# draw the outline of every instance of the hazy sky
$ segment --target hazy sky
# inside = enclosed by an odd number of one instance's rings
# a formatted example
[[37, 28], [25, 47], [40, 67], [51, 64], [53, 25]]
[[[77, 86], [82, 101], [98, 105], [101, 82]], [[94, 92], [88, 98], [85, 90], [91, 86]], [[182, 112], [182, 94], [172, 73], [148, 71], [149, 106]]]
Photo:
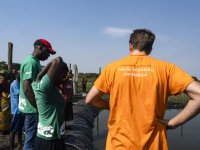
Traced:
[[[57, 51], [57, 55], [49, 57], [51, 59], [57, 56], [62, 56], [66, 63], [77, 64], [79, 72], [98, 72], [99, 67], [104, 68], [108, 63], [121, 58], [129, 54], [128, 44], [129, 36], [133, 29], [140, 28], [147, 28], [156, 34], [156, 39], [151, 56], [163, 60], [173, 63], [192, 75], [200, 78], [200, 46], [197, 44], [200, 44], [200, 1], [196, 0], [165, 0], [153, 0], [155, 1], [145, 0], [138, 1], [130, 0], [1, 0], [0, 7], [0, 61], [7, 61], [7, 56], [8, 42], [14, 43], [13, 56], [13, 62], [21, 63], [22, 59], [27, 55], [32, 53], [34, 41], [39, 38], [44, 38], [51, 42], [53, 48]], [[47, 61], [42, 63], [46, 65]]]

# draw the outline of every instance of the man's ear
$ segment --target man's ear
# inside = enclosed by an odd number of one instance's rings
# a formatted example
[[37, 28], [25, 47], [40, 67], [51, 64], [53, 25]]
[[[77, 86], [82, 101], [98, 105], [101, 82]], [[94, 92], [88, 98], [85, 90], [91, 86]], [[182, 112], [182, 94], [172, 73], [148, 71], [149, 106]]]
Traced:
[[132, 49], [134, 49], [132, 44], [130, 42], [129, 44], [129, 48], [130, 52], [134, 50]]
[[39, 46], [39, 50], [42, 51], [43, 49], [43, 47], [41, 46]]
[[41, 46], [36, 47], [38, 48], [38, 53], [40, 53], [41, 55], [43, 47]]
[[152, 49], [147, 52], [145, 53], [148, 55], [151, 53]]

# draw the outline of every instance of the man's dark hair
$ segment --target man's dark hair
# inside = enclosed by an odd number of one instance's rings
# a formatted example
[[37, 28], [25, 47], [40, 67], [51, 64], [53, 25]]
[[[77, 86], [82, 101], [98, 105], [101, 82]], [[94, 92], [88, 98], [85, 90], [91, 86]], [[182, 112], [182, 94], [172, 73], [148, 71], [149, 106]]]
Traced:
[[14, 76], [15, 74], [15, 79], [19, 79], [20, 75], [19, 69], [18, 71], [17, 69], [15, 73]]
[[145, 52], [150, 53], [152, 49], [153, 44], [155, 39], [155, 37], [154, 32], [153, 34], [150, 30], [144, 29], [138, 29], [134, 30], [132, 34], [130, 36], [129, 44], [130, 42], [133, 46], [133, 48], [141, 51], [147, 51]]

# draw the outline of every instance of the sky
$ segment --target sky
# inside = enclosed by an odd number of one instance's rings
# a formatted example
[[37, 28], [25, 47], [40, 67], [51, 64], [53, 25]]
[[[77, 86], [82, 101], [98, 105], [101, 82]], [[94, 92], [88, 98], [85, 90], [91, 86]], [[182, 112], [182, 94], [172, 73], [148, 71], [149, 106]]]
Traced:
[[179, 67], [187, 72], [191, 75], [200, 79], [200, 48], [198, 44], [200, 43], [200, 1], [196, 0], [183, 0], [179, 1], [171, 0], [153, 0], [155, 1], [145, 0], [138, 1], [132, 0], [46, 0], [1, 0], [0, 9], [0, 61], [7, 61], [8, 47], [8, 42], [13, 42], [13, 63], [21, 63], [26, 56], [32, 53], [34, 41], [40, 38], [47, 39], [51, 44], [53, 48], [57, 51], [57, 55], [51, 56], [48, 60], [40, 63], [44, 65], [50, 60], [61, 55], [65, 62], [72, 65], [77, 64], [79, 72], [86, 73], [99, 73], [99, 66], [103, 69], [106, 65], [114, 61], [129, 55], [129, 38], [132, 31], [138, 28], [145, 28], [150, 30], [155, 33], [156, 37], [152, 52], [149, 56], [175, 64]]

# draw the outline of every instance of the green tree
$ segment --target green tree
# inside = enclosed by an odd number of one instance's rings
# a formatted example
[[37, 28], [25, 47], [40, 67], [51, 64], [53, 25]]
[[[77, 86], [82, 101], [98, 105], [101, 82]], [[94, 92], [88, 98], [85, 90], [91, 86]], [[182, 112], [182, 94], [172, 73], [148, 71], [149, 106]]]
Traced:
[[0, 64], [0, 70], [7, 70], [8, 66], [7, 68], [7, 65], [5, 61], [1, 61]]

